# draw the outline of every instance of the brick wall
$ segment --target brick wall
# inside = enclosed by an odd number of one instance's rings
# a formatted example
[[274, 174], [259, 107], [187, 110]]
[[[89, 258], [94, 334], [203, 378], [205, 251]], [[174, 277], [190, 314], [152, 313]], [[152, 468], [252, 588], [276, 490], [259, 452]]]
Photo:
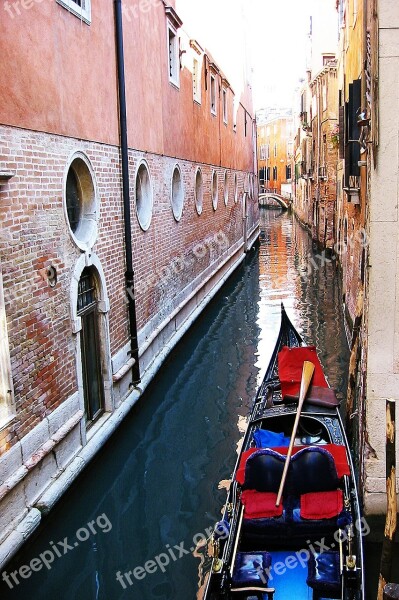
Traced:
[[[110, 304], [109, 320], [111, 355], [115, 355], [128, 341], [127, 305], [124, 284], [125, 261], [119, 149], [111, 146], [9, 127], [0, 127], [0, 161], [17, 174], [8, 183], [0, 187], [0, 251], [15, 397], [16, 417], [0, 438], [0, 452], [5, 450], [37, 425], [41, 420], [75, 392], [77, 388], [74, 336], [72, 332], [70, 292], [72, 275], [81, 251], [74, 243], [68, 229], [64, 207], [63, 192], [65, 174], [71, 154], [79, 149], [86, 154], [94, 170], [100, 204], [97, 241], [93, 248], [103, 267]], [[184, 298], [188, 287], [195, 281], [199, 282], [228, 256], [233, 245], [243, 239], [243, 191], [247, 173], [227, 169], [229, 193], [227, 207], [224, 200], [224, 168], [201, 164], [204, 192], [202, 215], [197, 214], [194, 198], [195, 174], [198, 164], [150, 154], [145, 155], [153, 185], [154, 201], [152, 221], [148, 231], [142, 231], [135, 214], [135, 171], [144, 153], [130, 150], [130, 175], [133, 248], [135, 273], [138, 329], [155, 324], [169, 315]], [[171, 210], [170, 191], [173, 168], [178, 163], [181, 169], [185, 193], [183, 215], [177, 223]], [[211, 197], [211, 178], [214, 168], [218, 175], [218, 207], [214, 210]], [[257, 201], [252, 197], [249, 201], [249, 223], [252, 227], [257, 221]], [[46, 275], [46, 268], [51, 265], [57, 270], [57, 285], [50, 288]], [[237, 172], [238, 202], [234, 202], [234, 176]]]

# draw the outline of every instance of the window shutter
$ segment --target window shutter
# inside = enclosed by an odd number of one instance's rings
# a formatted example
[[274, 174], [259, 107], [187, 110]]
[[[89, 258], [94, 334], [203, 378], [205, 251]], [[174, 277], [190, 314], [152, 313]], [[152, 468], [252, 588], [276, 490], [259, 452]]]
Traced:
[[340, 105], [339, 110], [339, 159], [344, 159], [345, 155], [345, 107]]
[[[357, 119], [359, 112], [361, 101], [361, 80], [356, 80], [351, 84], [349, 86], [349, 135], [351, 140], [358, 140], [360, 136], [360, 132], [357, 123]], [[360, 160], [360, 144], [356, 142], [350, 142], [350, 172], [350, 176], [360, 176], [360, 169], [357, 162]]]

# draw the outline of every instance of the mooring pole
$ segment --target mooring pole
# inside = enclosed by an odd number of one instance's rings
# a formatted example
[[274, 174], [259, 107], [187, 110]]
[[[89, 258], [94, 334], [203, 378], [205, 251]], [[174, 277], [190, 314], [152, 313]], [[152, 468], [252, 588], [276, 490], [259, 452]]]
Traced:
[[[380, 572], [378, 594], [378, 600], [383, 600], [383, 598], [399, 598], [399, 596], [389, 596], [390, 593], [395, 593], [395, 586], [390, 586], [386, 584], [391, 580], [392, 572], [392, 567], [394, 544], [394, 540], [397, 527], [397, 502], [396, 479], [395, 432], [395, 400], [387, 400], [386, 405], [386, 478], [387, 500], [387, 510], [385, 530], [382, 551]], [[398, 586], [396, 586], [396, 594], [398, 591]]]

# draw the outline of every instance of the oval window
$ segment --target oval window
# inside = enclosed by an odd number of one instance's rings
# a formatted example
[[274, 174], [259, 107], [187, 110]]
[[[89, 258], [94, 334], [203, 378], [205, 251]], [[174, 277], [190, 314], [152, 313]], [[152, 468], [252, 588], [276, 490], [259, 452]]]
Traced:
[[212, 178], [212, 201], [213, 209], [215, 210], [217, 209], [218, 201], [218, 182], [217, 175], [216, 171], [213, 171]]
[[136, 175], [136, 213], [140, 226], [144, 231], [148, 230], [151, 222], [153, 209], [153, 192], [147, 163], [143, 160], [139, 165]]
[[83, 250], [87, 250], [91, 249], [95, 242], [97, 237], [97, 227], [98, 205], [94, 172], [88, 159], [82, 152], [78, 152], [73, 155], [66, 173], [64, 188], [64, 203], [66, 218], [72, 238], [78, 247]]
[[202, 213], [203, 207], [203, 180], [202, 173], [200, 168], [198, 168], [196, 172], [195, 179], [195, 203], [197, 212], [199, 215]]
[[180, 169], [177, 164], [174, 169], [172, 178], [171, 201], [172, 209], [175, 220], [178, 221], [180, 220], [183, 212], [184, 194], [183, 186]]
[[227, 207], [229, 195], [228, 182], [228, 175], [227, 171], [225, 171], [224, 178], [224, 202]]

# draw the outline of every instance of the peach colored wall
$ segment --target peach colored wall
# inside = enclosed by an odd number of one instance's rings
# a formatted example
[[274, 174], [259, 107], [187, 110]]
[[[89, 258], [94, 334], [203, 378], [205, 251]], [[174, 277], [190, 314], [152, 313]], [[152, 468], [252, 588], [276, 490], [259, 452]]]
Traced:
[[[0, 61], [0, 123], [38, 131], [42, 131], [109, 144], [119, 145], [114, 12], [113, 2], [92, 0], [92, 23], [88, 25], [62, 7], [54, 0], [43, 0], [39, 3], [32, 0], [31, 9], [21, 9], [11, 17], [5, 10], [1, 15]], [[166, 16], [162, 2], [145, 12], [138, 10], [124, 15], [124, 35], [129, 147], [158, 154], [248, 171], [253, 170], [252, 117], [247, 117], [247, 137], [244, 133], [244, 108], [239, 106], [237, 132], [233, 132], [233, 91], [228, 89], [229, 121], [227, 126], [223, 124], [221, 93], [218, 99], [218, 113], [216, 117], [210, 112], [209, 67], [208, 72], [208, 90], [205, 89], [205, 60], [202, 66], [202, 104], [198, 105], [193, 99], [191, 71], [185, 67], [180, 70], [180, 89], [176, 89], [168, 80]], [[253, 113], [248, 85], [240, 101], [246, 103], [248, 113]], [[221, 87], [221, 77], [217, 75], [217, 84]]]
[[[291, 160], [288, 156], [287, 150], [290, 139], [288, 134], [290, 118], [280, 118], [271, 120], [263, 125], [259, 125], [257, 129], [258, 165], [258, 170], [269, 167], [270, 169], [270, 181], [265, 183], [265, 187], [272, 189], [276, 189], [278, 193], [281, 193], [281, 184], [287, 183], [286, 172], [286, 166], [291, 164]], [[260, 150], [261, 145], [269, 145], [270, 150], [268, 159], [264, 160], [259, 159], [261, 155]], [[273, 180], [273, 167], [277, 167], [277, 179]], [[276, 156], [274, 156], [274, 146], [276, 143], [277, 149]], [[292, 173], [291, 181], [293, 178], [295, 173]]]
[[20, 9], [20, 14], [8, 14], [1, 5], [0, 28], [0, 123], [14, 126], [114, 144], [118, 144], [118, 121], [115, 109], [117, 99], [113, 7], [114, 3], [92, 0], [92, 24], [88, 26], [53, 0], [45, 0], [40, 3], [34, 3], [30, 9]]

